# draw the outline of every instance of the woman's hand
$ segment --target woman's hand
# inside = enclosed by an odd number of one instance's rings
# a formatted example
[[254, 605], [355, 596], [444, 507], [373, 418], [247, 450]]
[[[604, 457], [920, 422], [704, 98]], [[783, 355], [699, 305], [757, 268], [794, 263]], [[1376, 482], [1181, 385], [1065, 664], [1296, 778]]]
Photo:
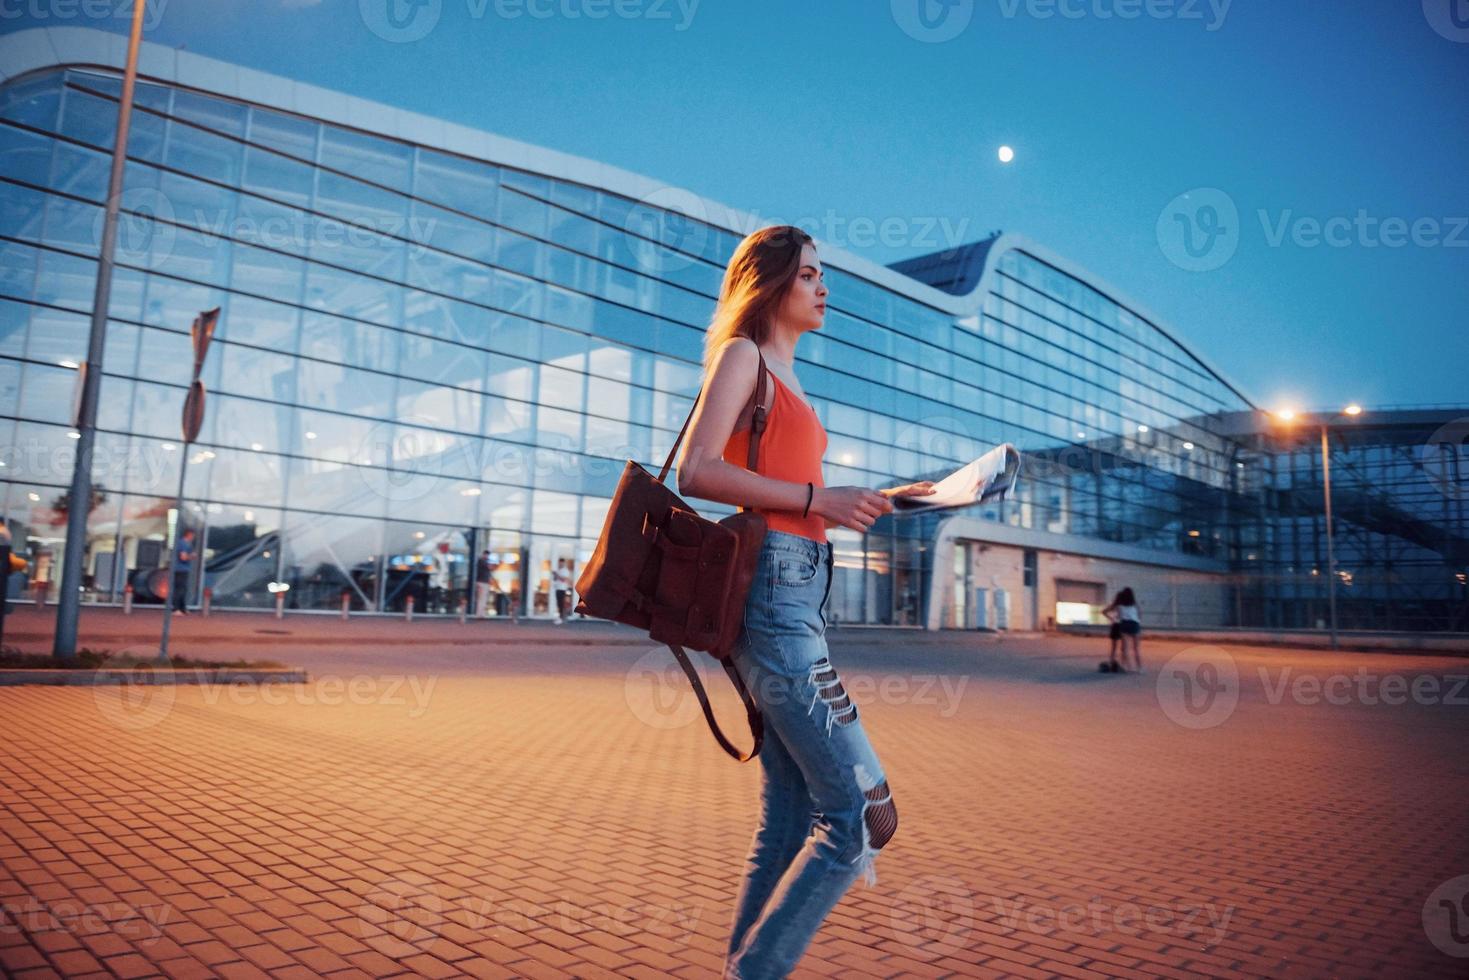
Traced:
[[879, 492], [890, 499], [894, 497], [912, 497], [931, 495], [934, 491], [934, 481], [920, 481], [911, 484], [880, 490]]
[[825, 519], [829, 526], [842, 526], [865, 533], [880, 515], [892, 512], [892, 505], [887, 497], [881, 492], [867, 488], [854, 486], [816, 488], [810, 510]]

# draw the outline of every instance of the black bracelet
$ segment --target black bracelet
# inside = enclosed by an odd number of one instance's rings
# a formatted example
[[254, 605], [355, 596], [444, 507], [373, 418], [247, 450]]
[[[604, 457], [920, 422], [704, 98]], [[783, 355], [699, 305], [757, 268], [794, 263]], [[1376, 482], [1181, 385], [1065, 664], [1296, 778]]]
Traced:
[[803, 518], [809, 517], [809, 509], [814, 497], [814, 483], [809, 481], [808, 482], [808, 497], [805, 508], [803, 511]]

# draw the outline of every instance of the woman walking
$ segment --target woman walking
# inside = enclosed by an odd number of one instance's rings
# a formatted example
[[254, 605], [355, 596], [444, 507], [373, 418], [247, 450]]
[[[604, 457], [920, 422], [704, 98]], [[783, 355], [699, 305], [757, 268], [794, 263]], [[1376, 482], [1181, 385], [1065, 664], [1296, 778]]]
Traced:
[[[897, 828], [897, 814], [886, 776], [828, 654], [823, 609], [833, 574], [832, 550], [825, 531], [840, 526], [863, 532], [892, 508], [890, 497], [932, 493], [929, 481], [880, 491], [856, 486], [825, 487], [821, 472], [827, 435], [794, 374], [795, 348], [802, 335], [821, 326], [828, 292], [811, 237], [794, 226], [771, 226], [742, 240], [728, 264], [705, 346], [706, 387], [676, 471], [680, 493], [750, 508], [766, 516], [769, 528], [745, 608], [745, 624], [731, 659], [764, 715], [761, 811], [734, 911], [724, 976], [743, 979], [787, 976], [827, 915], [859, 875], [875, 882], [872, 861]], [[767, 387], [766, 416], [755, 473], [744, 468], [751, 436], [743, 409], [752, 397], [762, 362], [775, 381]]]

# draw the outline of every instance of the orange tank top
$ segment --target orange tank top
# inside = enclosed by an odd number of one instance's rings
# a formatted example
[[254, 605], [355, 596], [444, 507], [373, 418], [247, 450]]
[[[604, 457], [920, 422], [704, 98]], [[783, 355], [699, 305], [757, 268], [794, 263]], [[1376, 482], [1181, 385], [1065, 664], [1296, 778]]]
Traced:
[[[758, 447], [757, 470], [761, 475], [802, 484], [812, 482], [818, 488], [823, 487], [822, 460], [827, 444], [827, 434], [814, 410], [770, 371], [769, 376], [775, 383], [775, 396], [766, 418], [766, 426]], [[753, 508], [767, 518], [768, 528], [801, 536], [819, 542], [827, 541], [824, 518], [814, 514], [802, 519], [800, 508], [792, 511]], [[732, 434], [721, 457], [724, 461], [743, 467], [748, 463], [750, 429], [746, 428]]]

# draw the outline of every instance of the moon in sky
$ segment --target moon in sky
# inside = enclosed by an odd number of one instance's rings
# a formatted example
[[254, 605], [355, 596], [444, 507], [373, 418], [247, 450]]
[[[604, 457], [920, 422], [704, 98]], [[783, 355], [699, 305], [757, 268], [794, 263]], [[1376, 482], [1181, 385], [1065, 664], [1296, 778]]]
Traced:
[[998, 157], [1001, 162], [1007, 164], [1013, 161], [1014, 157], [1014, 151], [1009, 145], [1002, 145], [998, 151]]

